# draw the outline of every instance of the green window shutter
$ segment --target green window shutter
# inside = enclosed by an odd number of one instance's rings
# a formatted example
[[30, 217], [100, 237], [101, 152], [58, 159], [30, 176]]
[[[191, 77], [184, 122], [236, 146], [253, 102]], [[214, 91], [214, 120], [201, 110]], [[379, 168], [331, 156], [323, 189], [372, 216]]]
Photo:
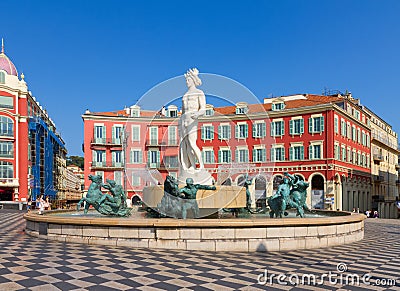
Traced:
[[96, 151], [92, 150], [92, 162], [97, 162]]
[[228, 162], [231, 162], [232, 160], [231, 154], [231, 150], [229, 150], [228, 153]]
[[303, 160], [304, 160], [304, 146], [301, 146], [300, 153], [300, 159]]
[[105, 151], [102, 151], [102, 162], [104, 166], [106, 162], [106, 155]]
[[271, 161], [275, 161], [275, 148], [271, 148], [270, 155], [270, 159]]
[[334, 129], [335, 133], [338, 133], [338, 118], [335, 117], [334, 120]]
[[132, 162], [133, 164], [133, 152], [131, 149], [130, 154], [129, 160], [131, 164]]
[[271, 137], [274, 137], [275, 135], [275, 122], [271, 122], [270, 124], [271, 128], [270, 129], [270, 133]]
[[160, 151], [157, 151], [157, 166], [161, 165], [160, 164]]
[[320, 117], [320, 127], [322, 133], [324, 130], [324, 117], [322, 117], [324, 116]]
[[116, 163], [115, 162], [116, 152], [112, 152], [112, 164]]
[[235, 136], [235, 138], [238, 138], [239, 136], [239, 125], [236, 125]]
[[289, 122], [289, 134], [292, 135], [293, 133], [293, 122], [295, 121], [291, 120]]
[[304, 132], [304, 119], [301, 119], [300, 122], [300, 134], [303, 134]]
[[262, 162], [265, 162], [266, 160], [266, 149], [264, 149], [266, 148], [262, 149]]
[[284, 136], [285, 134], [285, 126], [284, 121], [280, 121], [281, 123], [281, 135]]
[[222, 153], [220, 149], [218, 152], [218, 162], [221, 163], [222, 163]]
[[105, 142], [106, 140], [106, 127], [104, 126], [102, 126], [102, 142]]
[[111, 140], [114, 141], [117, 139], [115, 135], [115, 128], [113, 125], [112, 130], [112, 136]]
[[202, 156], [203, 163], [205, 163], [205, 153], [203, 150], [201, 153], [201, 158]]
[[275, 111], [275, 104], [273, 103], [272, 102], [271, 107], [272, 111]]
[[285, 148], [283, 148], [282, 153], [282, 159], [284, 162], [285, 158]]
[[211, 138], [213, 141], [214, 137], [214, 126], [212, 126], [211, 129]]
[[232, 138], [231, 137], [231, 127], [232, 126], [228, 125], [228, 139]]
[[215, 151], [211, 151], [211, 163], [215, 163], [214, 152]]
[[151, 160], [151, 151], [148, 151], [147, 154], [147, 162], [148, 166], [150, 166]]
[[201, 129], [201, 139], [204, 140], [205, 140], [205, 126], [202, 126]]
[[258, 124], [253, 123], [252, 126], [252, 136], [253, 138], [257, 137], [256, 132], [256, 125]]
[[143, 155], [142, 151], [139, 151], [139, 163], [143, 163]]
[[309, 133], [313, 133], [313, 119], [311, 118], [309, 118]]
[[289, 160], [292, 161], [293, 159], [293, 147], [290, 147], [289, 150]]
[[245, 138], [248, 138], [248, 124], [246, 124], [245, 127]]
[[237, 148], [235, 151], [235, 162], [239, 162], [239, 151]]
[[262, 123], [262, 131], [261, 136], [264, 137], [266, 136], [266, 123], [264, 123], [266, 122]]
[[255, 162], [256, 162], [256, 151], [254, 148], [252, 151], [252, 161]]
[[311, 144], [309, 147], [309, 159], [313, 159], [313, 147]]
[[248, 150], [245, 150], [245, 162], [248, 162], [249, 160], [249, 154]]
[[220, 139], [221, 141], [222, 137], [222, 127], [220, 124], [218, 127], [218, 139]]

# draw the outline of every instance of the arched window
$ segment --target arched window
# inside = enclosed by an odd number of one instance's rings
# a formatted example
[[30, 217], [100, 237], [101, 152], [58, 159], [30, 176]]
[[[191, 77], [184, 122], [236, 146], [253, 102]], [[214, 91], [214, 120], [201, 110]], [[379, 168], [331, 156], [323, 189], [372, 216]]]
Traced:
[[0, 72], [0, 84], [4, 84], [5, 82], [5, 73], [4, 72]]
[[0, 116], [0, 136], [6, 136], [13, 137], [14, 135], [14, 125], [12, 119], [8, 117], [4, 116]]
[[0, 178], [13, 178], [13, 164], [9, 162], [0, 161]]

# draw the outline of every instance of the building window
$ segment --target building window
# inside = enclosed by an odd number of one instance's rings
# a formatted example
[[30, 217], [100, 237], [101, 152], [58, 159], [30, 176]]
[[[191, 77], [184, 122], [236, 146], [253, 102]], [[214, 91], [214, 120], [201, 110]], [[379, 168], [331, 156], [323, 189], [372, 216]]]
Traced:
[[175, 126], [168, 126], [168, 144], [171, 145], [177, 145], [177, 127]]
[[359, 151], [357, 154], [357, 165], [363, 166], [362, 165], [361, 154]]
[[121, 126], [113, 126], [112, 129], [112, 143], [115, 144], [121, 144], [121, 138], [123, 138], [123, 127]]
[[218, 152], [218, 159], [219, 163], [230, 163], [231, 161], [231, 151], [228, 149], [220, 149]]
[[341, 135], [345, 137], [347, 136], [347, 130], [346, 123], [342, 118], [341, 123]]
[[169, 105], [171, 106], [168, 106], [167, 115], [169, 117], [177, 117], [178, 115], [178, 113], [177, 106], [173, 105]]
[[301, 119], [297, 119], [291, 120], [289, 122], [289, 130], [291, 135], [302, 134], [304, 133], [304, 121], [301, 117]]
[[271, 122], [271, 135], [272, 137], [279, 136], [283, 136], [284, 134], [284, 121], [275, 121]]
[[347, 159], [346, 154], [346, 148], [344, 147], [342, 147], [342, 157], [341, 155], [342, 161], [346, 162]]
[[106, 130], [105, 126], [99, 125], [95, 125], [94, 130], [94, 142], [96, 143], [100, 143], [104, 144], [106, 141]]
[[239, 148], [237, 149], [235, 154], [236, 158], [236, 162], [241, 163], [245, 163], [249, 162], [248, 149], [246, 148]]
[[264, 122], [257, 122], [253, 124], [253, 137], [256, 138], [262, 138], [266, 136], [266, 123]]
[[12, 178], [14, 177], [13, 172], [13, 164], [9, 162], [1, 161], [0, 162], [0, 178]]
[[214, 153], [213, 149], [203, 149], [202, 156], [204, 165], [205, 164], [214, 164], [215, 162], [214, 157]]
[[0, 84], [4, 84], [5, 82], [5, 73], [4, 72], [0, 72]]
[[294, 145], [289, 148], [289, 159], [292, 161], [299, 160], [303, 160], [304, 158], [304, 146], [300, 145]]
[[123, 163], [122, 151], [112, 151], [112, 166], [115, 167], [122, 167]]
[[360, 145], [361, 143], [361, 137], [360, 130], [358, 127], [357, 132], [357, 141]]
[[338, 144], [335, 144], [334, 147], [334, 157], [336, 160], [340, 160], [340, 148]]
[[339, 121], [337, 116], [335, 116], [334, 119], [334, 129], [335, 133], [338, 133], [339, 131]]
[[154, 126], [153, 126], [149, 128], [150, 132], [150, 137], [149, 144], [152, 145], [158, 145], [158, 127]]
[[356, 136], [356, 129], [354, 125], [353, 124], [352, 129], [351, 133], [352, 131], [351, 137], [353, 141], [356, 141], [357, 137]]
[[93, 151], [93, 166], [105, 166], [106, 162], [106, 155], [105, 151], [100, 150], [97, 150]]
[[256, 148], [254, 149], [253, 150], [253, 162], [259, 163], [261, 162], [265, 162], [266, 160], [266, 149], [264, 148]]
[[132, 141], [135, 142], [139, 142], [140, 140], [140, 126], [138, 125], [132, 125]]
[[241, 103], [236, 104], [236, 114], [246, 114], [248, 112], [248, 108], [247, 103], [243, 102], [239, 102]]
[[211, 125], [203, 125], [201, 128], [201, 132], [202, 140], [213, 140], [214, 138], [214, 127]]
[[311, 144], [309, 147], [309, 159], [321, 159], [322, 157], [322, 145], [320, 144]]
[[115, 171], [114, 174], [114, 181], [117, 183], [115, 184], [122, 185], [122, 178], [123, 174], [122, 171]]
[[206, 109], [205, 116], [213, 116], [214, 114], [214, 109]]
[[347, 148], [347, 162], [351, 163], [352, 161], [351, 148]]
[[159, 167], [160, 163], [160, 153], [159, 151], [151, 150], [149, 151], [148, 152], [148, 166], [151, 168], [155, 168]]
[[357, 161], [356, 156], [357, 158], [355, 150], [353, 150], [352, 155], [352, 162], [353, 164], [357, 164]]
[[220, 140], [229, 140], [231, 137], [231, 129], [230, 125], [219, 125], [218, 128], [218, 136]]
[[364, 131], [362, 131], [362, 141], [361, 142], [363, 146], [366, 146], [366, 135]]
[[165, 156], [164, 159], [164, 164], [166, 168], [178, 168], [179, 163], [178, 158], [178, 156]]
[[13, 97], [5, 96], [0, 96], [0, 107], [3, 108], [12, 109], [14, 108], [14, 104], [13, 103], [14, 99]]
[[283, 147], [274, 147], [272, 148], [271, 149], [271, 161], [284, 161], [285, 159], [285, 148]]
[[311, 117], [309, 120], [309, 132], [312, 133], [319, 133], [324, 131], [324, 117], [322, 116], [318, 116], [320, 117]]
[[236, 133], [235, 137], [238, 139], [246, 139], [248, 136], [248, 127], [247, 123], [243, 123], [245, 124], [237, 124], [236, 127]]
[[133, 173], [132, 178], [132, 185], [133, 187], [137, 187], [141, 185], [141, 180], [140, 176], [136, 175], [138, 174]]
[[1, 116], [0, 119], [0, 136], [14, 137], [14, 125], [12, 119], [5, 116]]
[[130, 158], [131, 163], [136, 164], [141, 164], [142, 162], [142, 151], [140, 149], [134, 150], [136, 149], [132, 149], [131, 152], [131, 160]]
[[279, 111], [284, 109], [285, 107], [285, 106], [284, 102], [280, 102], [278, 103], [272, 103], [271, 107], [272, 111]]
[[7, 158], [13, 158], [14, 156], [14, 146], [13, 142], [5, 141], [0, 141], [0, 157]]

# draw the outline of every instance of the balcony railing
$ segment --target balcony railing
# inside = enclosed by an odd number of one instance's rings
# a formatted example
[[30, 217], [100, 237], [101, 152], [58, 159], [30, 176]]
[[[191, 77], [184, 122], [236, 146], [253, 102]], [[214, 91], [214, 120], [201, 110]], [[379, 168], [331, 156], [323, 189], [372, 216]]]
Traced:
[[104, 145], [118, 146], [122, 146], [122, 141], [121, 139], [113, 138], [93, 138], [91, 142], [91, 144]]
[[383, 182], [384, 180], [384, 176], [378, 175], [374, 175], [374, 182]]
[[93, 161], [91, 164], [91, 167], [94, 168], [122, 168], [124, 167], [124, 163], [122, 162], [113, 162], [109, 161], [103, 162], [97, 162]]
[[0, 157], [5, 158], [13, 158], [14, 156], [14, 151], [0, 151]]
[[5, 187], [17, 187], [19, 186], [19, 182], [18, 179], [10, 178], [0, 178], [0, 187], [4, 186]]

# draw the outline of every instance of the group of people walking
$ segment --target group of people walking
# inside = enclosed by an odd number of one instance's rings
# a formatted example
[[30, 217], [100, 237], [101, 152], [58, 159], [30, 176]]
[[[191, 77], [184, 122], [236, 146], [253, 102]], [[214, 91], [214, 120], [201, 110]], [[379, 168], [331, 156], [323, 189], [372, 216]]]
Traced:
[[[48, 195], [45, 200], [42, 194], [35, 202], [35, 209], [38, 209], [38, 214], [44, 214], [42, 213], [46, 210], [51, 210], [51, 205]], [[32, 208], [32, 201], [30, 197], [27, 204], [27, 211], [30, 212]]]

